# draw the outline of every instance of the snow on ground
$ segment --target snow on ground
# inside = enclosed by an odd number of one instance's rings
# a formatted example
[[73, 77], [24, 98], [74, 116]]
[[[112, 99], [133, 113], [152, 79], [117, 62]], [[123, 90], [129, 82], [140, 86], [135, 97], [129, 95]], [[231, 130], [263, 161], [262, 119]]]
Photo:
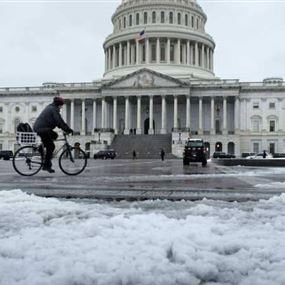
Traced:
[[285, 285], [285, 194], [266, 201], [239, 203], [206, 200], [195, 202], [172, 202], [166, 201], [126, 202], [70, 201], [37, 197], [18, 190], [0, 191], [0, 285], [24, 284], [37, 285], [92, 285], [97, 284], [160, 285], [176, 284], [199, 285], [237, 284], [248, 285]]

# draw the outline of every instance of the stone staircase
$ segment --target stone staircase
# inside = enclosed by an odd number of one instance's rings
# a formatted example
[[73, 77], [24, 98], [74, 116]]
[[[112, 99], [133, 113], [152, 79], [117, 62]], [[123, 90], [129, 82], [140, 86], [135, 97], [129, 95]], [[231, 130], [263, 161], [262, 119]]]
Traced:
[[133, 150], [136, 150], [136, 159], [160, 159], [160, 152], [163, 147], [165, 154], [166, 159], [172, 158], [176, 158], [171, 154], [171, 134], [162, 135], [158, 134], [156, 135], [116, 135], [110, 147], [117, 152], [117, 158], [129, 159], [133, 157]]

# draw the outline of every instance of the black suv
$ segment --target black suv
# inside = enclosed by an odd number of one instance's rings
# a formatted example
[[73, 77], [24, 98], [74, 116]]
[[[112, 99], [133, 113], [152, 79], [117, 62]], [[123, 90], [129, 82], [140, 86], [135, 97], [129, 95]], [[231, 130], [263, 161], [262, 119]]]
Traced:
[[116, 152], [113, 150], [102, 150], [100, 151], [95, 154], [94, 155], [94, 159], [109, 159], [107, 158], [114, 159], [116, 156]]
[[3, 158], [3, 160], [11, 160], [9, 159], [13, 157], [13, 152], [9, 150], [3, 150], [1, 151], [0, 152], [0, 159]]
[[189, 165], [191, 161], [192, 162], [201, 162], [203, 167], [205, 167], [207, 163], [207, 158], [206, 160], [207, 154], [206, 156], [206, 151], [204, 143], [202, 139], [189, 139], [186, 143], [183, 154], [183, 165]]

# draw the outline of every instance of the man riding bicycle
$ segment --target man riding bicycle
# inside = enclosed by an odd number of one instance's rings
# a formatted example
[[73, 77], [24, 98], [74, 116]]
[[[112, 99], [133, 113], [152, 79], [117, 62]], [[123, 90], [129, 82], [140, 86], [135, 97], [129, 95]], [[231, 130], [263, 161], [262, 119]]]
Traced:
[[[52, 168], [52, 161], [51, 163], [53, 153], [55, 146], [54, 141], [58, 138], [58, 134], [52, 130], [56, 127], [61, 129], [67, 133], [73, 133], [73, 131], [65, 122], [62, 118], [60, 114], [60, 110], [64, 103], [64, 98], [57, 96], [53, 98], [53, 103], [50, 104], [44, 109], [36, 120], [33, 127], [34, 131], [40, 136], [43, 144], [46, 149], [46, 153], [45, 160], [43, 165], [42, 170], [49, 171], [47, 172], [52, 173], [56, 172]], [[43, 152], [43, 149], [40, 150]]]

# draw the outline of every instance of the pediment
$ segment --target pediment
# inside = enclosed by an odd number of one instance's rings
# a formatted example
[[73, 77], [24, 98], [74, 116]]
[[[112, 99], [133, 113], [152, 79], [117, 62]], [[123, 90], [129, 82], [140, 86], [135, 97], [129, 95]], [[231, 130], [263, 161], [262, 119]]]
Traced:
[[169, 76], [147, 69], [142, 69], [135, 72], [119, 78], [114, 81], [110, 82], [103, 87], [112, 88], [146, 88], [167, 87], [180, 87], [185, 86], [185, 83], [179, 80]]

